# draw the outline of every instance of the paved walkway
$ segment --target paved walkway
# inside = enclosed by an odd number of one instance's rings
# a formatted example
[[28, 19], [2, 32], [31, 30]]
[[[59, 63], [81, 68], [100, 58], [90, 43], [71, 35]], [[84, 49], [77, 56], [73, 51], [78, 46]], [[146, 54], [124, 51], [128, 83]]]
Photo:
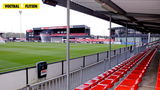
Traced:
[[158, 62], [160, 59], [160, 53], [157, 53], [156, 56], [155, 56], [147, 70], [148, 71], [144, 74], [146, 75], [144, 76], [142, 81], [140, 85], [138, 86], [140, 86], [139, 89], [140, 90], [155, 90], [156, 79], [157, 77], [158, 66]]

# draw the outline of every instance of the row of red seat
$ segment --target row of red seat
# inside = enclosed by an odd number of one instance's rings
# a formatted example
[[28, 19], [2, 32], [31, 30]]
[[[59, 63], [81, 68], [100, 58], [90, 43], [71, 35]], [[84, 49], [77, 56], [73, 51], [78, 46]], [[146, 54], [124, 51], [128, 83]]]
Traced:
[[137, 58], [130, 62], [124, 65], [125, 66], [119, 69], [121, 70], [118, 70], [104, 80], [96, 85], [96, 86], [90, 89], [91, 90], [106, 90], [113, 87], [115, 83], [117, 83], [119, 80], [121, 78], [132, 68], [136, 65], [135, 64], [146, 54], [142, 53], [144, 54], [139, 54]]
[[136, 64], [146, 53], [149, 49], [145, 50], [145, 51], [138, 54], [132, 57], [127, 60], [124, 61], [111, 69], [101, 74], [94, 78], [93, 78], [87, 82], [74, 89], [75, 90], [106, 90], [108, 88], [112, 88], [116, 82], [118, 82], [120, 78], [121, 78]]
[[155, 90], [160, 90], [160, 64], [159, 64], [157, 76], [157, 80], [155, 88]]
[[153, 50], [143, 59], [131, 73], [114, 89], [117, 90], [138, 90], [138, 84], [141, 82], [145, 72], [146, 72], [147, 68], [149, 65], [151, 61], [157, 50], [158, 49], [155, 49]]

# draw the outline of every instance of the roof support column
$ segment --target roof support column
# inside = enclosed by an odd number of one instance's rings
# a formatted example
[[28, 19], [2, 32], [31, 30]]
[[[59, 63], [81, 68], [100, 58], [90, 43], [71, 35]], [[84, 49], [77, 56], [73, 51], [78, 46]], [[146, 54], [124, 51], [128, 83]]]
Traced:
[[112, 40], [111, 35], [111, 29], [112, 25], [111, 27], [112, 23], [112, 16], [110, 14], [110, 19], [109, 28], [110, 32], [109, 37], [109, 67], [110, 69], [112, 65], [111, 64], [111, 38]]
[[150, 33], [148, 33], [148, 46], [150, 42], [151, 37], [150, 39]]
[[136, 47], [136, 30], [134, 30], [134, 47]]
[[150, 41], [150, 33], [148, 33], [148, 44]]
[[134, 30], [134, 39], [133, 37], [134, 41], [134, 51], [136, 55], [136, 50], [135, 52], [136, 48], [136, 30]]
[[69, 75], [70, 77], [69, 73], [70, 75], [70, 44], [69, 40], [70, 36], [69, 37], [70, 29], [70, 0], [67, 0], [67, 35], [66, 48], [66, 65], [67, 63], [66, 68], [67, 82], [67, 90], [70, 90], [70, 80]]
[[128, 31], [127, 22], [126, 25], [126, 35], [125, 33], [126, 37], [126, 50], [127, 48], [126, 53], [126, 60], [127, 58], [127, 51], [128, 51], [127, 47], [128, 39], [127, 41], [128, 37]]

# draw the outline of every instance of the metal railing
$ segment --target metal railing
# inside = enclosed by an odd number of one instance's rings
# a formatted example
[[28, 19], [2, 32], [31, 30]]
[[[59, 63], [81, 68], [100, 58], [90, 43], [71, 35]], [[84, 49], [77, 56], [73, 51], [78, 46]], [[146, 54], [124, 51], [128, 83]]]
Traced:
[[[136, 54], [142, 51], [148, 47], [150, 47], [154, 46], [155, 43], [151, 43], [141, 46], [132, 46], [121, 48], [115, 50], [111, 50], [111, 60], [109, 60], [109, 51], [107, 51], [99, 53], [86, 56], [84, 56], [76, 58], [70, 60], [70, 77], [71, 89], [73, 89], [78, 86], [96, 76], [100, 74], [105, 71], [110, 69], [110, 67], [113, 67], [118, 64]], [[47, 73], [47, 77], [42, 79], [38, 79], [37, 76], [37, 74], [36, 67], [34, 66], [8, 72], [0, 73], [0, 80], [4, 85], [2, 85], [1, 84], [0, 89], [5, 90], [18, 90], [16, 89], [23, 90], [66, 90], [66, 61], [58, 61], [60, 62], [49, 63], [48, 66]], [[16, 83], [10, 82], [10, 80], [14, 81], [15, 82], [16, 80]], [[9, 85], [9, 87], [5, 86], [6, 85], [4, 84]]]
[[[94, 77], [111, 68], [109, 67], [110, 63], [112, 68], [113, 67], [123, 61], [137, 53], [141, 52], [142, 51], [146, 48], [146, 44], [145, 46], [141, 46], [133, 48], [128, 47], [115, 50], [112, 50], [111, 53], [111, 62], [109, 62], [109, 58], [108, 51], [106, 52], [96, 54], [87, 56], [84, 56], [81, 61], [82, 62], [81, 66], [77, 69], [70, 72], [70, 84], [71, 89], [73, 89], [78, 86]], [[64, 69], [64, 74], [57, 77], [42, 81], [42, 82], [37, 83], [29, 85], [19, 90], [65, 90], [66, 88], [66, 74]], [[91, 60], [94, 59], [93, 61]]]

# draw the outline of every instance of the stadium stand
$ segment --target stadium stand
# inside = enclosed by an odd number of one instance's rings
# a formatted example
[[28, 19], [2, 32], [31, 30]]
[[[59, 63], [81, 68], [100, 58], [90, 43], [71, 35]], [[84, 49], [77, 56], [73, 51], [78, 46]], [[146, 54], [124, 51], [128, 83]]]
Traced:
[[146, 72], [147, 69], [151, 61], [157, 50], [158, 49], [155, 49], [151, 51], [138, 65], [137, 67], [136, 65], [136, 67], [123, 81], [117, 86], [115, 90], [138, 90], [138, 84], [140, 84], [140, 82], [141, 82], [145, 72]]
[[155, 85], [155, 90], [160, 90], [160, 64], [159, 64], [157, 76], [156, 87]]
[[[133, 74], [130, 75], [126, 78], [131, 78], [133, 76], [135, 77], [131, 79], [128, 79], [127, 82], [130, 82], [128, 83], [125, 82], [127, 81], [122, 82], [127, 84], [129, 85], [125, 87], [125, 89], [116, 89], [119, 90], [124, 90], [127, 88], [130, 90], [128, 86], [129, 86], [136, 83], [141, 81], [142, 80], [141, 78], [138, 79], [136, 78], [138, 78], [139, 71], [141, 74], [140, 73], [139, 78], [140, 76], [144, 75], [145, 70], [146, 70], [148, 65], [152, 58], [155, 52], [156, 51], [150, 48], [149, 48], [144, 51], [128, 59], [117, 65], [111, 69], [103, 73], [83, 84], [74, 89], [75, 90], [106, 90], [110, 88], [115, 88], [116, 84], [119, 84], [116, 82], [122, 81], [120, 80], [124, 78], [124, 77], [128, 75], [128, 73], [132, 72]], [[131, 70], [135, 68], [132, 67], [136, 67], [134, 71]], [[137, 79], [138, 80], [136, 81], [133, 79]], [[140, 64], [137, 66], [137, 65], [139, 62]], [[149, 54], [148, 51], [151, 51]], [[141, 62], [139, 61], [144, 60]], [[146, 62], [147, 60], [147, 64]], [[135, 88], [137, 88], [136, 86]], [[143, 58], [144, 57], [146, 58]]]
[[[93, 42], [102, 42], [106, 41], [109, 42], [110, 40], [110, 39], [70, 39], [70, 41], [77, 41], [82, 42], [80, 41]], [[111, 39], [111, 41], [112, 42], [115, 40]]]
[[[70, 33], [70, 36], [80, 36], [87, 35], [89, 34], [83, 33]], [[51, 34], [53, 35], [48, 35], [51, 36], [66, 36], [66, 34]]]

